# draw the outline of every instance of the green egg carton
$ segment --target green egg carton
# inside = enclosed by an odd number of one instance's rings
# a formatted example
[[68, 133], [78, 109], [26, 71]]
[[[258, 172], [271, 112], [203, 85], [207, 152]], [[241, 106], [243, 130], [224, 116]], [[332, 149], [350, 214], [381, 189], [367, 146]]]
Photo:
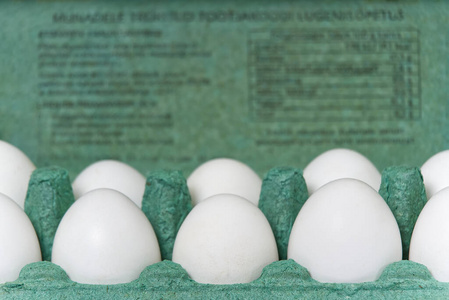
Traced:
[[30, 264], [23, 268], [17, 280], [0, 285], [0, 299], [193, 299], [379, 299], [449, 299], [449, 284], [436, 281], [425, 266], [406, 260], [412, 231], [418, 216], [426, 202], [425, 190], [419, 169], [411, 167], [390, 167], [383, 171], [380, 193], [392, 210], [399, 224], [403, 244], [404, 260], [388, 265], [377, 281], [351, 284], [321, 283], [311, 278], [307, 270], [294, 261], [286, 259], [288, 239], [295, 218], [308, 196], [306, 185], [301, 170], [292, 168], [272, 168], [264, 178], [259, 205], [272, 226], [278, 245], [280, 260], [265, 267], [261, 276], [250, 283], [226, 285], [201, 284], [192, 280], [183, 268], [170, 260], [177, 231], [191, 208], [191, 202], [185, 179], [179, 171], [158, 171], [148, 174], [142, 209], [152, 223], [160, 244], [163, 261], [146, 267], [138, 279], [126, 284], [100, 285], [82, 284], [71, 281], [63, 269], [50, 262], [54, 234], [62, 217], [74, 200], [68, 173], [65, 169], [57, 167], [39, 168], [32, 175], [25, 204], [25, 210], [34, 225], [40, 241], [44, 261]]

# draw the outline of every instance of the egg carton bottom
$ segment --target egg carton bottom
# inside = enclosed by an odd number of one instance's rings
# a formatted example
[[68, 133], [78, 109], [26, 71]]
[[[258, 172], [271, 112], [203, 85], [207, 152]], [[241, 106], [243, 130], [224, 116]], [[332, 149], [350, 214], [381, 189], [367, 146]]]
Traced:
[[145, 192], [142, 203], [142, 209], [152, 224], [159, 241], [163, 261], [147, 267], [138, 279], [130, 283], [111, 285], [92, 285], [76, 283], [70, 280], [64, 270], [50, 262], [54, 234], [61, 219], [74, 200], [73, 194], [67, 170], [57, 167], [39, 168], [32, 174], [25, 203], [25, 211], [31, 219], [39, 238], [44, 261], [30, 264], [23, 268], [19, 278], [13, 282], [0, 285], [0, 299], [59, 299], [63, 298], [154, 299], [166, 298], [247, 299], [265, 299], [370, 298], [392, 298], [399, 299], [420, 298], [445, 299], [449, 298], [449, 284], [436, 281], [425, 266], [407, 260], [410, 237], [417, 218], [426, 201], [425, 191], [422, 178], [418, 168], [401, 166], [387, 168], [382, 173], [382, 181], [379, 193], [387, 202], [398, 222], [402, 238], [404, 253], [402, 261], [389, 265], [377, 281], [353, 284], [340, 284], [320, 283], [311, 278], [307, 270], [292, 260], [287, 260], [288, 237], [297, 214], [308, 197], [307, 187], [300, 169], [285, 167], [274, 168], [268, 172], [264, 178], [259, 203], [259, 207], [266, 216], [274, 232], [281, 260], [271, 264], [265, 268], [261, 277], [251, 283], [243, 284], [222, 285], [200, 284], [191, 279], [181, 266], [171, 261], [174, 240], [181, 224], [191, 209], [191, 201], [185, 179], [181, 172], [162, 170], [151, 172], [147, 177]]
[[405, 260], [388, 265], [378, 280], [370, 282], [352, 284], [332, 283], [321, 283], [311, 278], [307, 270], [292, 260], [284, 260], [273, 263], [264, 268], [262, 275], [251, 283], [223, 285], [203, 284], [193, 281], [181, 266], [171, 261], [166, 260], [147, 267], [136, 280], [125, 284], [103, 285], [80, 284], [71, 281], [65, 272], [58, 266], [49, 262], [40, 262], [29, 264], [22, 269], [20, 276], [16, 281], [0, 285], [0, 299], [7, 299], [156, 299], [305, 299], [339, 299], [343, 298], [360, 299], [447, 299], [449, 295], [449, 284], [436, 281], [424, 265]]

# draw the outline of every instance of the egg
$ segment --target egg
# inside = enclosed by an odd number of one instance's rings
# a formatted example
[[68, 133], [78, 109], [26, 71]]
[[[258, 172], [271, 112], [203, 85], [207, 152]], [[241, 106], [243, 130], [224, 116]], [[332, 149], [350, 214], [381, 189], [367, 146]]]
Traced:
[[421, 167], [421, 172], [423, 179], [426, 191], [427, 198], [429, 199], [436, 193], [449, 185], [449, 149], [438, 153], [428, 159]]
[[145, 189], [146, 179], [140, 172], [128, 165], [122, 162], [114, 160], [103, 160], [92, 164], [83, 170], [75, 179], [72, 184], [73, 191], [76, 199], [88, 192], [98, 188], [108, 188], [116, 190], [122, 193], [131, 199], [137, 205], [141, 207], [142, 200]]
[[444, 282], [449, 282], [449, 196], [449, 186], [436, 193], [431, 198], [426, 204], [420, 214], [415, 225], [410, 243], [409, 260], [425, 265], [436, 280]]
[[371, 187], [360, 180], [346, 178], [333, 181], [325, 185], [318, 190], [307, 200], [297, 216], [290, 235], [288, 249], [288, 258], [294, 260], [299, 264], [308, 269], [312, 278], [320, 282], [337, 283], [357, 283], [377, 280], [386, 266], [402, 259], [402, 249], [400, 233], [397, 223], [385, 200]]
[[73, 281], [81, 283], [96, 284], [112, 284], [129, 282], [137, 278], [146, 266], [159, 262], [161, 258], [158, 242], [152, 226], [142, 211], [127, 197], [118, 191], [103, 188], [91, 191], [79, 198], [69, 209], [61, 220], [55, 235], [52, 252], [52, 262], [62, 267]]
[[32, 224], [25, 212], [11, 199], [7, 196], [0, 193], [0, 283], [3, 283], [16, 280], [22, 268], [26, 265], [34, 262], [41, 261], [41, 252], [38, 239], [36, 233]]
[[200, 283], [223, 284], [248, 283], [258, 278], [266, 265], [278, 260], [278, 252], [274, 236], [270, 226], [264, 215], [254, 204], [239, 196], [230, 194], [220, 194], [211, 197], [197, 204], [186, 218], [180, 228], [175, 241], [173, 252], [173, 261], [180, 264], [188, 273], [192, 279]]
[[20, 150], [14, 146], [6, 142], [0, 140], [0, 192], [6, 195], [13, 200], [23, 209], [29, 181], [32, 173], [35, 169], [34, 165], [28, 157]]
[[206, 162], [195, 169], [187, 179], [187, 183], [191, 196], [193, 206], [207, 198], [214, 195], [224, 193], [234, 194], [242, 197], [257, 205], [259, 201], [262, 183], [261, 178], [248, 166], [236, 160], [227, 158], [218, 158]]
[[313, 194], [318, 188], [331, 181], [342, 178], [351, 178], [361, 180], [369, 185], [377, 191], [379, 190], [381, 181], [381, 174], [373, 164], [363, 155], [353, 150], [339, 148], [326, 151], [311, 161], [303, 170], [303, 175], [306, 182], [309, 194]]

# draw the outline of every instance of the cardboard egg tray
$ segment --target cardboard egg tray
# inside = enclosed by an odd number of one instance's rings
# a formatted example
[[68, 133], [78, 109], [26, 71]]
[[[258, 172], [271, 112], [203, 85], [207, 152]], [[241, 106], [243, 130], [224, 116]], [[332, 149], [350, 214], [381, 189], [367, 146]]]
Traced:
[[413, 298], [444, 299], [449, 298], [449, 284], [436, 281], [425, 266], [407, 260], [411, 234], [417, 218], [426, 201], [425, 191], [421, 175], [418, 168], [408, 167], [390, 167], [383, 171], [380, 193], [390, 207], [398, 222], [402, 237], [404, 260], [387, 266], [377, 281], [353, 284], [321, 283], [311, 278], [307, 270], [292, 260], [286, 260], [287, 247], [290, 231], [297, 214], [308, 196], [305, 182], [301, 170], [292, 168], [273, 168], [265, 176], [261, 193], [259, 207], [264, 212], [272, 227], [276, 238], [281, 260], [268, 265], [258, 279], [246, 284], [216, 285], [196, 283], [183, 268], [170, 260], [177, 231], [191, 208], [191, 202], [185, 179], [179, 171], [156, 171], [148, 174], [142, 209], [151, 222], [158, 238], [163, 261], [147, 267], [136, 280], [126, 284], [100, 285], [81, 284], [71, 281], [63, 269], [50, 262], [53, 238], [59, 222], [74, 200], [67, 170], [58, 167], [38, 168], [32, 175], [25, 204], [25, 210], [34, 225], [40, 241], [44, 261], [30, 264], [24, 267], [16, 281], [0, 285], [0, 299], [71, 299], [75, 298], [104, 299], [188, 299], [192, 298], [215, 299], [325, 299], [349, 298], [354, 299], [409, 299]]

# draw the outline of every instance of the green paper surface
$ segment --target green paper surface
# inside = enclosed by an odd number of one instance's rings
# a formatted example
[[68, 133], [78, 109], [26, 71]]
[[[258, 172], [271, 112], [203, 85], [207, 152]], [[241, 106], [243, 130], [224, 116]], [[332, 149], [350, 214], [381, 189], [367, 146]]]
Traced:
[[71, 177], [96, 160], [108, 158], [120, 159], [144, 172], [157, 169], [177, 169], [187, 173], [208, 159], [225, 156], [246, 162], [262, 175], [273, 167], [285, 165], [300, 168], [323, 151], [336, 147], [348, 147], [365, 154], [380, 170], [391, 165], [407, 164], [419, 166], [431, 155], [448, 147], [448, 49], [449, 1], [347, 1], [327, 1], [131, 1], [1, 1], [0, 6], [0, 138], [20, 147], [38, 166], [59, 165], [69, 170]]

